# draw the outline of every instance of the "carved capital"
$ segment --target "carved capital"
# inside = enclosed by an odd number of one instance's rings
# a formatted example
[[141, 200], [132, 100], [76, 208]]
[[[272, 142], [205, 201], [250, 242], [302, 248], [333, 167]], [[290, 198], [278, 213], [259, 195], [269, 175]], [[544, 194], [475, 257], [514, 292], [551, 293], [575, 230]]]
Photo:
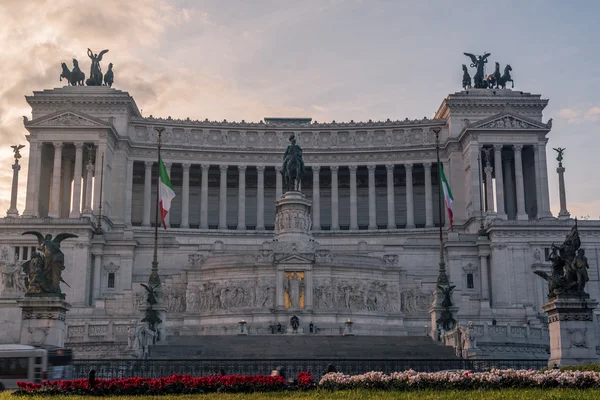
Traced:
[[229, 165], [220, 165], [219, 167], [221, 174], [226, 174], [228, 170]]
[[348, 167], [351, 174], [355, 174], [357, 170], [358, 166], [355, 165], [352, 165], [348, 166]]
[[62, 150], [63, 146], [64, 148], [64, 143], [60, 142], [54, 142], [53, 145], [55, 150]]
[[244, 165], [240, 165], [237, 167], [239, 172], [241, 173], [245, 173], [245, 172], [247, 168], [248, 167]]
[[314, 165], [316, 166], [311, 166], [311, 167], [313, 174], [318, 174], [320, 172], [320, 168], [322, 168], [318, 165]]
[[208, 164], [201, 164], [201, 169], [203, 173], [207, 173], [210, 167], [210, 165]]
[[173, 163], [171, 162], [163, 162], [165, 167], [166, 168], [169, 173], [172, 166]]
[[539, 147], [538, 145], [534, 145], [532, 146], [534, 153], [534, 154], [538, 154], [539, 152]]
[[259, 174], [263, 174], [265, 170], [265, 166], [263, 165], [258, 165], [260, 166], [256, 166], [257, 171]]
[[370, 173], [374, 173], [376, 169], [376, 165], [367, 165], [368, 172]]
[[145, 161], [144, 164], [145, 164], [145, 168], [147, 169], [151, 169], [154, 163], [153, 161]]
[[330, 166], [331, 173], [333, 174], [337, 174], [339, 170], [339, 166]]
[[191, 168], [191, 164], [189, 163], [186, 163], [182, 164], [182, 168], [184, 172], [185, 171], [189, 172], [190, 168]]
[[43, 142], [39, 142], [38, 141], [37, 146], [38, 151], [41, 151], [43, 148], [44, 144]]
[[84, 147], [84, 143], [82, 142], [75, 142], [74, 145], [76, 149], [76, 151], [81, 152], [82, 152], [82, 151]]
[[501, 152], [504, 146], [503, 144], [494, 144], [493, 147], [494, 147], [494, 151], [498, 153]]
[[407, 173], [412, 172], [413, 168], [413, 164], [411, 163], [406, 163], [408, 164], [404, 164], [404, 168], [405, 167]]
[[428, 162], [429, 163], [423, 163], [423, 168], [424, 166], [425, 171], [431, 171], [432, 163]]
[[393, 173], [395, 166], [396, 165], [390, 164], [386, 164], [386, 168], [388, 173]]
[[513, 145], [513, 150], [515, 153], [520, 152], [522, 151], [523, 147], [523, 145], [521, 144], [515, 144], [517, 145]]

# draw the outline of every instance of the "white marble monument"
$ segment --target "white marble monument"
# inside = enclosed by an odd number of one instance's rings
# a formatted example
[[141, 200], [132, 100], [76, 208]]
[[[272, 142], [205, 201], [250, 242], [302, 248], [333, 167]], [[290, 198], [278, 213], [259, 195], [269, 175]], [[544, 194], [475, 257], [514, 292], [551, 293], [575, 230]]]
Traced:
[[[432, 119], [317, 123], [307, 119], [268, 118], [256, 123], [164, 118], [143, 115], [131, 94], [114, 88], [72, 86], [34, 92], [26, 97], [32, 115], [24, 120], [28, 143], [26, 202], [21, 216], [0, 219], [0, 246], [21, 263], [29, 259], [36, 239], [20, 235], [25, 231], [70, 232], [79, 235], [61, 246], [69, 266], [62, 275], [71, 286], [63, 288], [70, 305], [65, 345], [74, 349], [77, 357], [121, 357], [127, 351], [130, 320], [139, 320], [144, 294], [140, 284], [148, 281], [152, 259], [157, 162], [155, 127], [165, 127], [163, 157], [176, 193], [166, 230], [160, 232], [158, 253], [168, 336], [237, 335], [241, 319], [246, 321], [248, 335], [270, 334], [279, 322], [285, 330], [295, 314], [305, 334], [311, 322], [316, 335], [342, 335], [350, 318], [354, 335], [424, 336], [438, 276], [439, 251], [438, 226], [443, 226], [446, 267], [459, 323], [473, 322], [477, 334], [491, 339], [477, 341], [479, 356], [506, 354], [504, 349], [532, 349], [532, 357], [547, 357], [535, 346], [548, 345], [547, 319], [541, 308], [546, 303], [547, 287], [532, 271], [551, 269], [546, 256], [553, 242], [560, 242], [573, 223], [551, 215], [548, 173], [547, 145], [553, 125], [542, 116], [548, 101], [537, 94], [505, 89], [473, 89], [445, 95]], [[306, 211], [292, 223], [305, 227], [288, 235], [309, 240], [277, 240], [276, 208], [286, 202], [279, 167], [287, 139], [293, 132], [303, 150], [306, 172], [300, 186]], [[0, 342], [13, 343], [19, 340], [21, 289], [3, 282], [0, 297]], [[600, 296], [597, 266], [600, 249], [600, 220], [579, 221], [591, 268], [588, 286], [592, 299]], [[454, 232], [450, 235], [446, 216], [438, 212], [439, 193], [434, 130], [440, 130], [440, 158], [454, 194]], [[484, 202], [486, 240], [479, 237], [481, 191]], [[102, 236], [94, 236], [102, 187]], [[13, 275], [12, 261], [0, 263], [3, 276]], [[597, 309], [593, 311], [597, 330]]]

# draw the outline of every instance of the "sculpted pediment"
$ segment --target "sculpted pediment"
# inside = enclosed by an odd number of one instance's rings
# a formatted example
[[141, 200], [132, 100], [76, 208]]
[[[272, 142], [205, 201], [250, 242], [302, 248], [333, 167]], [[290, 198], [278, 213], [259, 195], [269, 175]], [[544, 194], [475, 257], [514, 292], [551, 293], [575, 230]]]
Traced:
[[301, 254], [289, 254], [291, 255], [286, 255], [283, 257], [277, 260], [278, 265], [279, 264], [312, 264], [314, 259], [314, 254], [305, 254], [307, 255]]
[[25, 120], [25, 126], [29, 128], [32, 127], [80, 127], [111, 128], [111, 123], [99, 119], [78, 111], [74, 111], [70, 110], [66, 111], [62, 110], [36, 119], [31, 121]]
[[465, 124], [465, 129], [475, 129], [479, 130], [483, 129], [498, 130], [549, 130], [551, 127], [551, 119], [548, 124], [542, 123], [523, 116], [519, 116], [510, 112], [504, 112], [470, 124], [467, 120]]

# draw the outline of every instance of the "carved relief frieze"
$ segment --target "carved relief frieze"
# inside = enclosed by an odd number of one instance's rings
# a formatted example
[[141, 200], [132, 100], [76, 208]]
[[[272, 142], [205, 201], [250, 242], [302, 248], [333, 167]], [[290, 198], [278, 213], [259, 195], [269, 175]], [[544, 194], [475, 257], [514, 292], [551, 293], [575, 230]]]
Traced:
[[398, 284], [377, 280], [363, 280], [332, 278], [325, 279], [317, 279], [314, 286], [315, 304], [315, 308], [326, 308], [349, 309], [365, 311], [396, 312], [400, 310], [400, 297]]
[[434, 298], [433, 291], [425, 291], [421, 288], [411, 288], [413, 289], [402, 290], [401, 295], [401, 309], [404, 313], [409, 314], [421, 314], [425, 312], [430, 308], [433, 303]]
[[202, 311], [206, 312], [223, 311], [250, 308], [273, 308], [275, 296], [275, 286], [273, 281], [261, 278], [256, 279], [213, 281], [204, 282], [198, 285], [189, 284], [185, 294], [186, 298], [187, 312], [198, 312]]

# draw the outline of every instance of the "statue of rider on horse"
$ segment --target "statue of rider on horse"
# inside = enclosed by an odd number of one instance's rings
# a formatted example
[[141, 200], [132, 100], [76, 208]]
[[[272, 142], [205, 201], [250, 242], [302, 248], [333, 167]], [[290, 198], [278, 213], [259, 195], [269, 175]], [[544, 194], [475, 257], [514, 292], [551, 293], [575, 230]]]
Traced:
[[292, 134], [289, 139], [291, 143], [287, 147], [283, 157], [283, 164], [281, 172], [287, 191], [295, 191], [299, 190], [301, 180], [304, 174], [304, 163], [302, 153], [302, 149], [296, 143], [295, 136]]

